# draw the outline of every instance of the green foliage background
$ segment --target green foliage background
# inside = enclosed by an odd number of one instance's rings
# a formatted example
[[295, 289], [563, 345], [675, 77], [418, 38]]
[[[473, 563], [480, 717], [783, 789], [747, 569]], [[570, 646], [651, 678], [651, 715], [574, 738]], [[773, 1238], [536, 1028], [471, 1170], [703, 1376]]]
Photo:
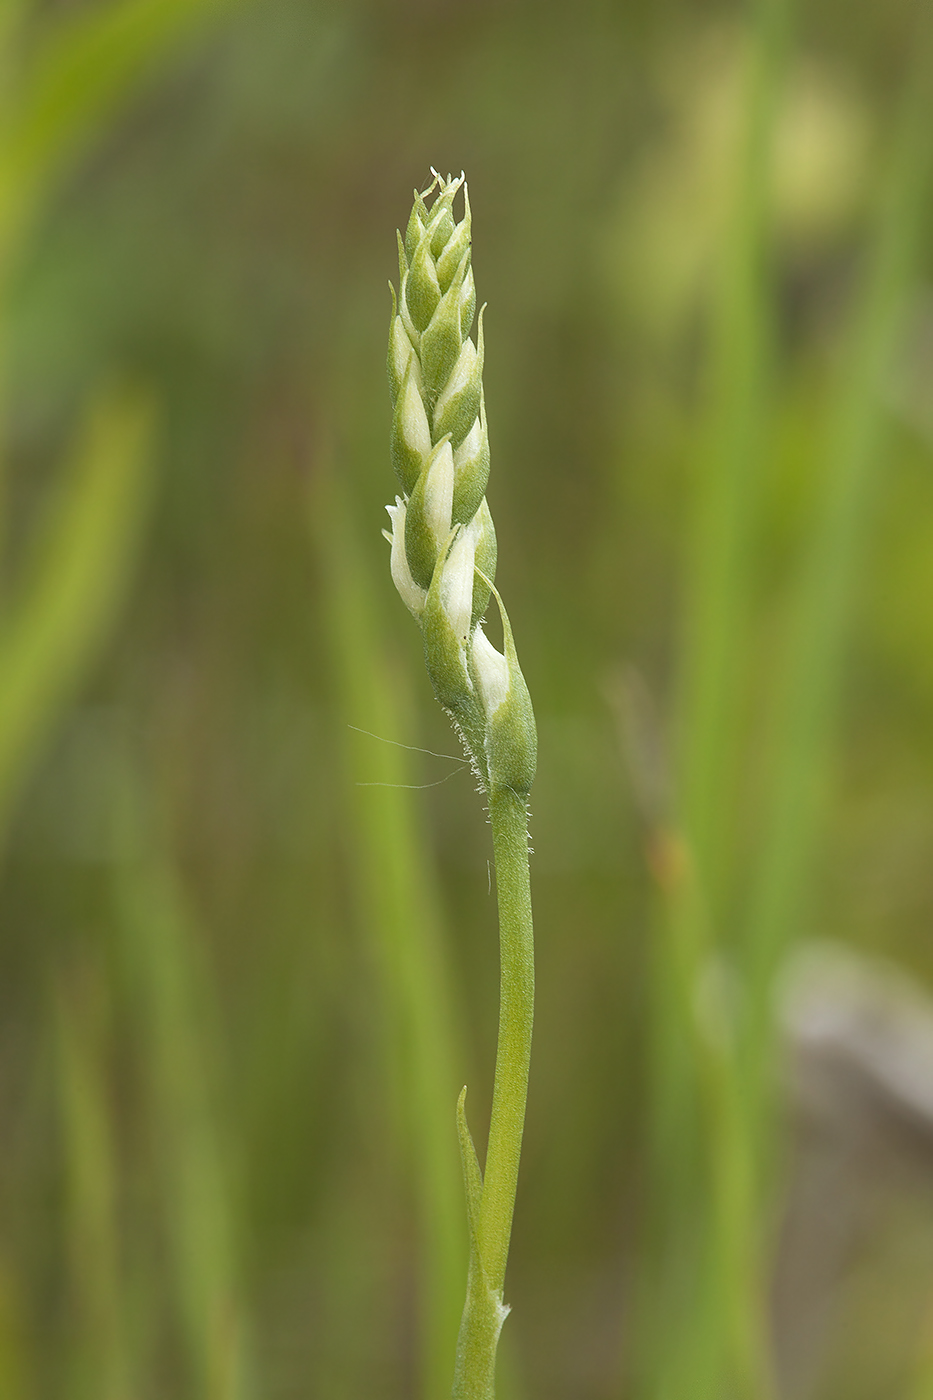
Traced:
[[[933, 423], [927, 151], [933, 69], [908, 0], [817, 0], [808, 6], [531, 0], [280, 0], [192, 7], [136, 3], [139, 45], [91, 48], [69, 91], [100, 95], [117, 56], [125, 88], [66, 116], [57, 167], [1, 146], [5, 475], [4, 629], [36, 568], [77, 614], [39, 609], [28, 629], [69, 665], [27, 694], [1, 811], [9, 810], [0, 910], [0, 1394], [17, 1397], [391, 1399], [445, 1394], [467, 1258], [453, 1108], [465, 1081], [478, 1146], [488, 1117], [498, 973], [488, 833], [466, 768], [395, 744], [457, 755], [424, 676], [416, 633], [389, 580], [383, 504], [393, 496], [384, 365], [395, 235], [430, 167], [467, 173], [474, 214], [474, 271], [486, 312], [486, 390], [500, 574], [539, 723], [539, 773], [532, 799], [539, 1000], [528, 1126], [507, 1290], [503, 1400], [658, 1396], [656, 1295], [639, 1283], [692, 1251], [688, 1232], [712, 1209], [688, 1082], [676, 1173], [658, 1168], [660, 913], [680, 823], [716, 850], [713, 947], [741, 966], [751, 871], [767, 854], [773, 757], [810, 742], [802, 729], [777, 750], [790, 617], [811, 615], [819, 589], [805, 569], [838, 439], [869, 397], [872, 483], [828, 630], [825, 722], [806, 751], [823, 793], [782, 937], [834, 937], [933, 977]], [[933, 1211], [924, 1184], [874, 1227], [843, 1275], [813, 1395], [838, 1400], [924, 1395], [924, 1318], [933, 1300]], [[703, 531], [694, 525], [741, 414], [736, 481], [754, 485], [745, 544], [725, 591], [734, 603], [728, 723], [699, 816], [669, 792], [696, 719], [684, 674], [702, 624]], [[35, 540], [50, 539], [74, 445], [102, 395], [109, 443], [146, 431], [150, 445], [98, 592], [41, 572]], [[0, 76], [7, 89], [46, 46], [105, 9], [58, 0], [23, 11]], [[792, 1161], [782, 1129], [765, 1136], [761, 1220], [778, 1219]], [[905, 88], [921, 91], [901, 203], [886, 201]], [[661, 1351], [686, 1347], [695, 1297], [660, 1318]], [[756, 100], [775, 169], [740, 157]], [[860, 311], [886, 236], [895, 249], [872, 316]], [[103, 495], [73, 547], [100, 563]], [[28, 223], [7, 216], [17, 179], [30, 198]], [[126, 429], [125, 382], [145, 405]], [[859, 345], [879, 350], [860, 389]], [[764, 1395], [735, 1379], [716, 1398]]]

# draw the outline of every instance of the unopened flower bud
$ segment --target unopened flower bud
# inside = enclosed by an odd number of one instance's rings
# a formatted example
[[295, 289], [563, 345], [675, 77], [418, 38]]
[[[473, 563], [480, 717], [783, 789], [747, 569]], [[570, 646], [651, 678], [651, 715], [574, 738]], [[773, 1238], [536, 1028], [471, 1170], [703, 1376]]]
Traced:
[[433, 451], [412, 492], [408, 506], [405, 537], [408, 560], [414, 579], [425, 588], [430, 586], [441, 546], [447, 539], [451, 531], [454, 476], [453, 457], [449, 442], [446, 438]]
[[469, 259], [469, 249], [467, 249], [450, 285], [443, 295], [421, 339], [420, 356], [425, 394], [429, 402], [433, 402], [447, 383], [459, 359], [462, 347], [460, 294]]
[[410, 317], [418, 333], [423, 333], [441, 299], [441, 291], [426, 231], [412, 257], [403, 293]]
[[463, 183], [465, 211], [463, 219], [454, 227], [448, 240], [437, 260], [437, 268], [440, 285], [445, 289], [449, 286], [457, 269], [460, 265], [465, 253], [470, 252], [471, 226], [471, 214], [468, 195], [465, 183]]
[[407, 494], [412, 491], [431, 454], [432, 442], [426, 413], [419, 389], [416, 357], [412, 355], [401, 386], [394, 413], [390, 445], [393, 464], [401, 487]]
[[393, 300], [393, 316], [391, 324], [387, 366], [393, 405], [397, 402], [399, 394], [409, 371], [414, 381], [415, 387], [420, 390], [420, 369], [413, 345], [404, 324], [402, 317], [398, 314], [394, 290], [390, 288]]
[[484, 496], [488, 482], [490, 459], [484, 407], [481, 397], [478, 414], [468, 434], [453, 454], [455, 477], [452, 515], [453, 521], [465, 523], [473, 518]]
[[482, 394], [482, 378], [484, 351], [482, 316], [481, 311], [478, 329], [478, 349], [470, 339], [465, 340], [456, 363], [434, 407], [433, 430], [436, 437], [450, 435], [455, 448], [461, 444], [467, 435], [478, 413]]
[[[535, 776], [537, 742], [535, 721], [529, 692], [519, 665], [509, 620], [500, 596], [493, 587], [502, 620], [504, 654], [500, 654], [484, 637], [478, 644], [474, 638], [471, 659], [486, 718], [485, 756], [490, 789], [500, 785], [524, 797], [529, 793]], [[474, 637], [483, 636], [478, 627]]]

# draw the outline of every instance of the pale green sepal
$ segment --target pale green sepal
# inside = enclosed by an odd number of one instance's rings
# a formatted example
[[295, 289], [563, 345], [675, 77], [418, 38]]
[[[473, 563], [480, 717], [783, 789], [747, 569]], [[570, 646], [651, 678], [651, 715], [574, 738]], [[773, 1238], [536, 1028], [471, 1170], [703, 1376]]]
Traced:
[[535, 720], [530, 695], [519, 665], [510, 623], [500, 595], [490, 580], [490, 590], [496, 599], [502, 621], [505, 660], [508, 666], [509, 685], [506, 694], [492, 710], [486, 712], [486, 739], [485, 748], [490, 788], [500, 786], [509, 789], [520, 797], [528, 797], [535, 776], [537, 740]]
[[490, 458], [483, 400], [481, 395], [479, 412], [467, 435], [454, 453], [455, 480], [452, 510], [452, 519], [460, 524], [471, 520], [477, 511], [484, 496], [489, 476]]
[[402, 381], [395, 407], [390, 440], [391, 459], [402, 490], [407, 494], [412, 492], [431, 454], [432, 444], [427, 418], [417, 381], [416, 357], [412, 355]]
[[472, 623], [474, 627], [486, 611], [490, 596], [489, 580], [494, 581], [497, 561], [497, 539], [493, 521], [485, 498], [483, 498], [470, 526], [475, 538], [475, 558], [472, 615]]
[[463, 442], [477, 417], [482, 396], [482, 381], [484, 350], [482, 315], [480, 311], [477, 348], [470, 339], [464, 341], [458, 360], [434, 408], [433, 422], [435, 438], [449, 433], [455, 450]]
[[[413, 206], [408, 223], [404, 242], [401, 246], [404, 254], [410, 261], [423, 235], [428, 216], [424, 196], [415, 189]], [[426, 193], [430, 194], [436, 183], [436, 178]]]
[[[436, 211], [432, 209], [432, 219], [428, 231], [430, 252], [436, 263], [440, 255], [445, 248], [454, 232], [455, 227], [452, 211], [452, 194], [446, 194], [437, 202]], [[438, 265], [438, 276], [440, 281], [440, 269]], [[444, 284], [440, 282], [442, 288]]]
[[420, 346], [420, 333], [416, 328], [408, 310], [406, 289], [409, 275], [406, 270], [400, 284], [398, 298], [398, 314], [401, 318], [407, 335], [417, 354]]
[[407, 301], [407, 286], [409, 275], [409, 266], [400, 235], [397, 230], [399, 261], [399, 276], [398, 313], [402, 319], [405, 330], [411, 343], [417, 352], [420, 346], [420, 332], [415, 326], [409, 311]]
[[400, 290], [403, 286], [409, 270], [409, 262], [400, 232], [397, 230]]
[[459, 296], [463, 277], [458, 275], [444, 294], [421, 338], [421, 363], [423, 382], [428, 402], [433, 404], [450, 377], [457, 363], [462, 344]]
[[469, 334], [471, 328], [476, 307], [476, 299], [475, 282], [471, 266], [467, 271], [460, 293], [461, 336], [464, 340]]
[[413, 578], [424, 590], [430, 587], [441, 546], [448, 538], [451, 528], [451, 509], [453, 490], [453, 462], [449, 441], [446, 437], [434, 449], [412, 492], [408, 504], [405, 527], [405, 549]]
[[432, 169], [432, 173], [439, 188], [438, 197], [431, 209], [427, 228], [432, 256], [436, 262], [455, 232], [455, 223], [452, 210], [454, 198], [465, 182], [463, 173], [454, 180], [449, 174], [446, 179]]
[[417, 482], [409, 500], [406, 515], [404, 540], [406, 557], [412, 577], [421, 588], [429, 589], [437, 560], [437, 546], [426, 517], [424, 497], [424, 476]]
[[405, 287], [406, 304], [412, 321], [419, 334], [424, 332], [441, 299], [441, 293], [433, 260], [430, 255], [427, 231], [419, 243], [411, 260]]
[[440, 285], [445, 292], [450, 284], [465, 255], [469, 257], [470, 247], [470, 220], [465, 217], [456, 227], [437, 259], [437, 272]]
[[420, 375], [417, 356], [402, 317], [398, 312], [398, 306], [394, 287], [389, 283], [392, 300], [392, 314], [387, 361], [387, 370], [393, 407], [396, 403], [409, 367], [416, 386], [420, 388]]
[[[439, 554], [421, 618], [426, 666], [438, 701], [451, 712], [468, 739], [483, 731], [484, 718], [474, 692], [466, 661], [466, 645], [470, 624], [469, 593], [464, 607], [464, 591], [472, 586], [473, 561], [470, 541], [464, 540], [461, 526], [449, 536]], [[471, 578], [466, 582], [460, 575], [465, 573], [468, 564]]]

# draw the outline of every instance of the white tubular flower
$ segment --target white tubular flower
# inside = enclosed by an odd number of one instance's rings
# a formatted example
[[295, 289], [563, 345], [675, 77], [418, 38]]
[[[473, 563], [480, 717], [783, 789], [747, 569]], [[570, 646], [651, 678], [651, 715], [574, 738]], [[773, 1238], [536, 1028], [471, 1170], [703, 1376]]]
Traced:
[[424, 507], [426, 520], [438, 550], [451, 532], [454, 480], [454, 460], [449, 440], [441, 444], [425, 472], [424, 497]]
[[487, 721], [491, 718], [508, 696], [510, 682], [508, 660], [489, 641], [479, 624], [474, 631], [472, 647], [472, 659], [478, 686]]
[[459, 643], [465, 648], [468, 639], [472, 620], [472, 611], [475, 555], [475, 538], [471, 530], [461, 529], [442, 567], [440, 586], [441, 606]]
[[405, 551], [405, 535], [406, 503], [397, 495], [395, 506], [389, 505], [385, 507], [392, 521], [390, 566], [392, 578], [399, 593], [408, 608], [416, 618], [420, 617], [424, 609], [426, 597], [426, 591], [416, 584], [411, 574]]
[[391, 445], [393, 464], [404, 491], [411, 492], [428, 462], [433, 446], [427, 417], [419, 386], [420, 373], [416, 356], [412, 352], [395, 407]]

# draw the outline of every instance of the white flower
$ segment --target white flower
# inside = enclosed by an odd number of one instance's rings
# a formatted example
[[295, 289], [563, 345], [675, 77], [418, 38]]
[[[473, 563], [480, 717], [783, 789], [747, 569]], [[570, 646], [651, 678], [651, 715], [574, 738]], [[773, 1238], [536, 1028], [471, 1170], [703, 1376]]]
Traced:
[[458, 534], [442, 567], [440, 583], [440, 601], [444, 612], [461, 646], [465, 648], [472, 619], [472, 610], [475, 552], [475, 535], [470, 529], [461, 529]]
[[472, 647], [472, 657], [480, 693], [487, 720], [491, 718], [508, 696], [510, 685], [509, 665], [506, 657], [497, 651], [485, 635], [481, 626], [477, 626], [474, 633]]
[[454, 458], [449, 439], [438, 447], [426, 470], [424, 485], [424, 503], [425, 517], [438, 549], [446, 541], [451, 529], [454, 481]]
[[[406, 447], [420, 456], [422, 462], [426, 461], [432, 449], [431, 435], [425, 410], [418, 384], [420, 373], [411, 372], [402, 392], [400, 420], [402, 438]], [[418, 361], [414, 360], [411, 367], [413, 372]]]
[[397, 496], [395, 505], [387, 505], [386, 509], [392, 522], [392, 533], [384, 532], [391, 543], [390, 567], [393, 580], [400, 595], [408, 608], [416, 618], [420, 617], [425, 605], [426, 591], [418, 585], [412, 577], [405, 550], [406, 503], [402, 498]]

